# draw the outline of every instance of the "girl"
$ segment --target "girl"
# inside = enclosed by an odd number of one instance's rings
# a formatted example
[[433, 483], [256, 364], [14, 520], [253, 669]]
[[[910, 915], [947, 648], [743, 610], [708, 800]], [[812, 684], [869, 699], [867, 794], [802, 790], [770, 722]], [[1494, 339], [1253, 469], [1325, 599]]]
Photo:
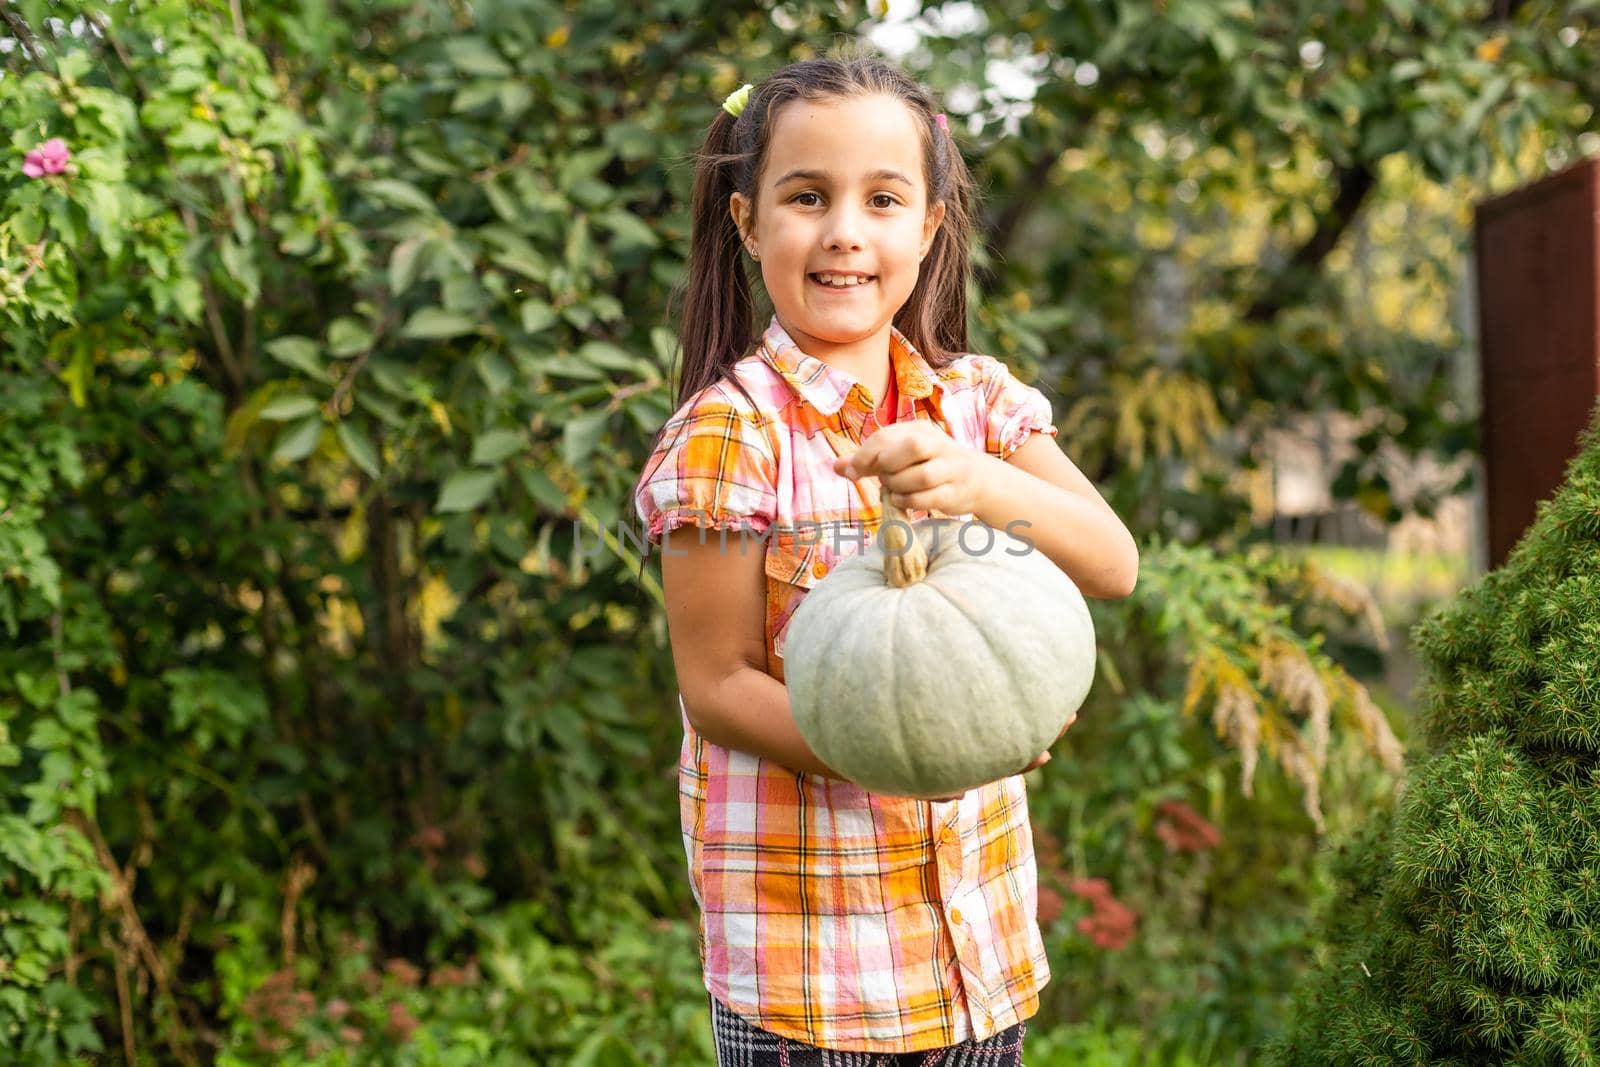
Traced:
[[[790, 714], [781, 660], [787, 621], [806, 592], [876, 533], [883, 490], [914, 520], [940, 514], [1001, 527], [1023, 519], [1032, 541], [1092, 596], [1117, 597], [1132, 591], [1139, 557], [1129, 532], [1055, 443], [1050, 403], [993, 357], [965, 352], [971, 177], [927, 91], [878, 58], [854, 56], [797, 62], [730, 96], [708, 131], [694, 182], [692, 243], [681, 329], [684, 362], [677, 409], [657, 436], [633, 497], [651, 544], [659, 544], [684, 737], [679, 769], [682, 838], [701, 919], [699, 948], [720, 1065], [962, 1063], [1020, 1064], [1025, 1026], [1050, 975], [1036, 919], [1036, 875], [1023, 772], [937, 802], [876, 794], [841, 779], [806, 746]], [[748, 264], [758, 275], [775, 313], [758, 337]]]

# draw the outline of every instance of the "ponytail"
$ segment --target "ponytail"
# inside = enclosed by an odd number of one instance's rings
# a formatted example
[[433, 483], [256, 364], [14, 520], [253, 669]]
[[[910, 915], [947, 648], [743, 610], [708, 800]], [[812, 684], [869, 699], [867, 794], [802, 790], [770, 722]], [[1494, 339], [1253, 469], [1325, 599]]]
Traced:
[[[752, 284], [740, 255], [741, 238], [730, 209], [731, 195], [749, 183], [754, 161], [743, 158], [738, 145], [738, 117], [719, 107], [708, 130], [700, 153], [696, 156], [691, 211], [691, 249], [685, 274], [670, 300], [677, 313], [682, 370], [675, 394], [675, 411], [704, 389], [724, 380], [735, 387], [754, 408], [755, 402], [732, 372], [733, 365], [745, 355], [753, 340], [755, 307]], [[637, 494], [655, 471], [646, 468], [630, 491], [628, 505], [631, 514]], [[666, 424], [658, 429], [646, 449], [646, 459], [656, 454]], [[650, 557], [649, 543], [640, 562], [641, 577]]]
[[680, 406], [701, 390], [729, 374], [734, 363], [745, 355], [753, 337], [755, 309], [752, 285], [740, 256], [741, 238], [729, 208], [732, 194], [741, 191], [741, 154], [736, 136], [739, 119], [719, 107], [697, 160], [692, 199], [691, 246], [685, 281], [680, 291], [679, 333], [684, 371], [678, 387], [675, 406]]

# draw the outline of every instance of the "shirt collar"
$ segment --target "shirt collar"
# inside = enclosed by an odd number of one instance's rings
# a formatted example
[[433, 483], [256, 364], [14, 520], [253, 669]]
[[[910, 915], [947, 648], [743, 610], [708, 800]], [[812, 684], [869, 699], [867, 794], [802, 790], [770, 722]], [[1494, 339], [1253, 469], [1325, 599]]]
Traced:
[[[762, 336], [758, 351], [762, 359], [804, 399], [823, 414], [832, 416], [846, 403], [852, 389], [860, 383], [848, 374], [801, 350], [790, 337], [774, 315]], [[898, 390], [904, 396], [918, 398], [929, 396], [938, 388], [947, 389], [949, 384], [934, 371], [904, 335], [890, 324], [890, 354]]]

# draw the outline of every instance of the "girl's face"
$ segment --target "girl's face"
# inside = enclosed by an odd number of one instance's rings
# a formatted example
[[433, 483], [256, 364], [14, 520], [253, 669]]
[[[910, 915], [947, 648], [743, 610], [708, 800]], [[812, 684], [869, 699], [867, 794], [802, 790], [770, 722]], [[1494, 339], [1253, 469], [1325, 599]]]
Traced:
[[873, 95], [820, 101], [794, 100], [782, 107], [773, 120], [753, 214], [749, 199], [735, 192], [729, 206], [747, 248], [758, 252], [763, 281], [782, 325], [801, 349], [818, 356], [885, 337], [893, 317], [908, 299], [945, 211], [943, 203], [927, 205], [922, 146], [911, 109], [895, 96]]

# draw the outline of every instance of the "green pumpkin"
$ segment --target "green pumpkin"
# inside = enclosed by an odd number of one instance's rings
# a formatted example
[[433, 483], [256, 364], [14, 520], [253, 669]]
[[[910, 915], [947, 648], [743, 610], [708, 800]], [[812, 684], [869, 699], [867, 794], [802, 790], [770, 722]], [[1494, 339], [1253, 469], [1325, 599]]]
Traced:
[[1093, 681], [1096, 657], [1094, 630], [1087, 604], [1074, 582], [1034, 545], [983, 524], [939, 517], [907, 523], [902, 511], [885, 502], [883, 525], [874, 544], [839, 564], [803, 598], [789, 623], [784, 650], [785, 679], [797, 728], [820, 759], [845, 778], [874, 792], [921, 798], [949, 796], [1017, 772], [1050, 746], [1074, 719]]

